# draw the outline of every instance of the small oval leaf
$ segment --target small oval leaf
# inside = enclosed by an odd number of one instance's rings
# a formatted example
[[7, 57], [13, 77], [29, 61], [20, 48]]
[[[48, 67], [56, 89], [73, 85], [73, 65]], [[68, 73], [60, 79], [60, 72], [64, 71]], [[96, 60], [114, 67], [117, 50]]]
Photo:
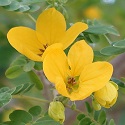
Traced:
[[34, 83], [37, 88], [37, 89], [42, 90], [43, 88], [43, 84], [39, 77], [32, 71], [28, 72], [27, 72], [31, 81], [33, 82], [31, 83]]
[[17, 65], [10, 67], [6, 70], [5, 74], [7, 78], [12, 79], [17, 77], [23, 73], [23, 70], [21, 66]]
[[32, 116], [27, 112], [23, 110], [16, 110], [12, 112], [9, 116], [10, 120], [13, 121], [18, 122], [22, 122], [27, 123], [32, 121]]
[[40, 115], [42, 110], [40, 106], [35, 106], [29, 109], [29, 113], [33, 116], [37, 116]]

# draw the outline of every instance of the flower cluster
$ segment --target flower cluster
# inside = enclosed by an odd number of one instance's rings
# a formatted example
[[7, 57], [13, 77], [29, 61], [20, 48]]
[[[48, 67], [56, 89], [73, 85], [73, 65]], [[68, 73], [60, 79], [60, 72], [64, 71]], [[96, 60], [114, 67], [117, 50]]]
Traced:
[[[14, 48], [22, 54], [26, 56], [30, 59], [36, 61], [43, 61], [43, 70], [46, 76], [50, 82], [54, 84], [56, 89], [58, 93], [66, 97], [70, 98], [71, 101], [82, 100], [88, 97], [93, 94], [94, 97], [97, 103], [104, 107], [108, 108], [112, 106], [116, 101], [118, 94], [117, 92], [118, 88], [115, 83], [109, 82], [112, 75], [113, 69], [112, 65], [108, 62], [104, 61], [93, 62], [94, 55], [93, 53], [93, 49], [83, 40], [78, 41], [73, 44], [69, 50], [67, 56], [64, 51], [66, 48], [70, 46], [80, 33], [87, 29], [88, 25], [84, 23], [80, 22], [76, 23], [67, 30], [66, 29], [66, 25], [65, 20], [62, 14], [55, 9], [51, 8], [44, 11], [38, 18], [36, 22], [36, 30], [21, 26], [12, 28], [8, 33], [7, 36], [10, 43]], [[53, 116], [52, 112], [48, 112], [52, 115]], [[50, 108], [51, 109], [52, 105]], [[64, 122], [64, 117], [63, 120]]]

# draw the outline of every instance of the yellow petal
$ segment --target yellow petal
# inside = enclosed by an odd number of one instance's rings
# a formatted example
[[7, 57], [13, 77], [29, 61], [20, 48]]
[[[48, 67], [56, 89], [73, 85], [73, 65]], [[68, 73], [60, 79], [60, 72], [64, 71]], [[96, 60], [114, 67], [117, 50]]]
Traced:
[[69, 97], [69, 93], [67, 92], [66, 85], [64, 81], [61, 77], [57, 77], [59, 78], [56, 78], [56, 82], [55, 86], [57, 91], [58, 91], [58, 93], [64, 96]]
[[48, 47], [47, 48], [44, 52], [42, 56], [42, 61], [43, 61], [45, 57], [48, 53], [52, 53], [55, 49], [62, 49], [63, 47], [64, 46], [60, 43], [57, 43], [53, 44]]
[[69, 45], [71, 45], [72, 44], [75, 39], [76, 39], [79, 34], [88, 28], [88, 25], [84, 23], [78, 22], [76, 23], [67, 30], [64, 36], [64, 38], [59, 42], [63, 43], [64, 47], [65, 50]]
[[7, 37], [9, 41], [9, 42], [17, 51], [26, 56], [30, 59], [36, 61], [40, 61], [42, 60], [40, 56], [36, 55], [40, 53], [40, 46], [42, 46], [42, 42], [41, 44], [37, 39], [36, 32], [33, 30], [29, 28], [25, 27], [16, 27], [14, 28], [13, 28], [8, 32]]
[[88, 97], [92, 94], [91, 88], [87, 85], [86, 86], [85, 85], [82, 89], [81, 86], [77, 89], [79, 90], [75, 92], [75, 91], [72, 92], [69, 97], [71, 101], [82, 100]]
[[81, 72], [85, 66], [86, 65], [92, 63], [93, 59], [93, 51], [91, 47], [83, 40], [76, 42], [70, 49], [68, 55], [68, 62], [71, 69], [71, 75], [74, 76], [78, 76], [82, 73]]
[[45, 74], [49, 81], [52, 81], [50, 82], [55, 83], [56, 77], [60, 77], [64, 79], [67, 77], [67, 68], [68, 70], [67, 58], [64, 52], [62, 51], [64, 50], [58, 49], [53, 49], [53, 50], [52, 52], [47, 54], [44, 59], [43, 64], [43, 70]]
[[106, 85], [106, 84], [110, 79], [112, 75], [113, 69], [112, 65], [110, 63], [106, 62], [97, 62], [90, 64], [85, 67], [82, 72], [79, 79], [81, 84], [79, 84], [79, 87], [84, 87], [85, 84], [85, 86], [87, 85], [89, 86], [92, 92], [96, 91], [100, 89]]
[[112, 83], [108, 82], [103, 88], [95, 92], [95, 95], [94, 93], [95, 99], [97, 97], [98, 98], [99, 97], [103, 99], [103, 100], [108, 102], [112, 102], [113, 100], [117, 95], [117, 90]]
[[61, 42], [60, 41], [62, 38], [66, 29], [66, 25], [64, 17], [61, 13], [54, 8], [50, 8], [50, 9], [44, 11], [38, 18], [36, 24], [36, 31], [43, 36], [46, 41], [46, 43], [48, 43], [50, 45], [57, 42]]

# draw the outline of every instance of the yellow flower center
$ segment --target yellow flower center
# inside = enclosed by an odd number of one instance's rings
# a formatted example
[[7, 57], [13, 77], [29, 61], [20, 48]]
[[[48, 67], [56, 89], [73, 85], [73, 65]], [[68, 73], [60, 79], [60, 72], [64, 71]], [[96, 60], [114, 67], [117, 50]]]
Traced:
[[67, 80], [66, 84], [67, 82], [66, 86], [67, 90], [69, 93], [70, 94], [74, 91], [78, 89], [79, 84], [78, 83], [78, 77], [69, 77], [68, 76]]
[[42, 55], [48, 46], [48, 44], [46, 44], [44, 45], [43, 43], [43, 48], [38, 50], [42, 51], [40, 52], [42, 53], [36, 55], [42, 56]]

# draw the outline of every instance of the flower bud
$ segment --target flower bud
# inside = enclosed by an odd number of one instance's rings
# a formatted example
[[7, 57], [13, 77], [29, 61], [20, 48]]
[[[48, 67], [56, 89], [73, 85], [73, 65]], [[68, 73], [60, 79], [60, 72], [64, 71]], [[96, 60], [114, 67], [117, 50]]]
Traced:
[[118, 91], [117, 91], [118, 89], [118, 85], [115, 83], [111, 81], [109, 81], [103, 88], [95, 92], [94, 95], [95, 98], [100, 105], [106, 108], [109, 108], [114, 105], [117, 99], [118, 95]]
[[60, 122], [62, 124], [64, 122], [65, 118], [65, 112], [64, 114], [65, 110], [64, 106], [61, 102], [57, 101], [52, 102], [50, 103], [48, 112], [49, 116], [55, 120], [56, 121]]
[[94, 109], [94, 110], [99, 111], [101, 109], [101, 105], [94, 99], [92, 101], [92, 105]]

